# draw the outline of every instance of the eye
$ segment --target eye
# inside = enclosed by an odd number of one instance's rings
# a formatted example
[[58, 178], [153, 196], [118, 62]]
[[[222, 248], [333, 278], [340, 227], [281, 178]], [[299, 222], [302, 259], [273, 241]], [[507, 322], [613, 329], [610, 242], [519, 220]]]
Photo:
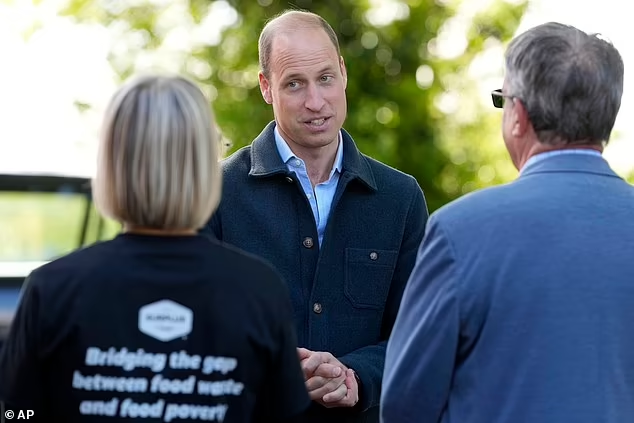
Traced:
[[298, 88], [299, 87], [299, 83], [296, 81], [291, 81], [288, 83], [288, 87], [292, 89]]
[[330, 82], [335, 78], [331, 75], [325, 75], [321, 77], [321, 81], [324, 82]]

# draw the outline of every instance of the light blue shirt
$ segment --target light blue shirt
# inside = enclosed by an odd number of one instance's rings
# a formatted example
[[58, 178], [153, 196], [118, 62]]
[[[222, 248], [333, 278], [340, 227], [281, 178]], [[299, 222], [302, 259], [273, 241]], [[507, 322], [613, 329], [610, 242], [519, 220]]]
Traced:
[[535, 155], [531, 157], [527, 160], [522, 168], [521, 173], [531, 165], [537, 163], [546, 159], [550, 157], [562, 155], [586, 155], [593, 156], [602, 157], [602, 155], [599, 151], [591, 149], [563, 149], [561, 150], [557, 150], [540, 153]]
[[280, 134], [276, 125], [274, 132], [277, 149], [283, 161], [286, 165], [290, 172], [294, 172], [299, 180], [312, 209], [316, 224], [320, 246], [322, 242], [331, 207], [342, 169], [343, 157], [343, 145], [341, 133], [339, 131], [338, 142], [338, 147], [334, 163], [328, 180], [316, 185], [314, 189], [307, 173], [307, 169], [303, 160], [295, 155]]

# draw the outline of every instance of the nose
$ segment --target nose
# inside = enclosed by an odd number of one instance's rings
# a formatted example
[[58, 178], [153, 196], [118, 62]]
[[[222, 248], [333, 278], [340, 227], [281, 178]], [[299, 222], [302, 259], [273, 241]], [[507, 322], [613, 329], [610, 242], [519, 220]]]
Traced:
[[324, 97], [320, 87], [314, 84], [310, 84], [306, 91], [305, 106], [308, 109], [312, 111], [320, 111], [323, 107], [325, 103]]

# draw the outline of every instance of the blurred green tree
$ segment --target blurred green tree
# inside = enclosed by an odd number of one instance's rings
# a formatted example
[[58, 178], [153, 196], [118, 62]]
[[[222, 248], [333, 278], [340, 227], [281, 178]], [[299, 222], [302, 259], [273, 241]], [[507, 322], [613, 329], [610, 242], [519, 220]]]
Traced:
[[266, 20], [288, 8], [309, 10], [324, 16], [338, 33], [343, 54], [348, 70], [348, 116], [345, 126], [365, 153], [416, 177], [425, 192], [430, 211], [473, 189], [508, 180], [515, 172], [506, 156], [499, 130], [501, 113], [491, 108], [488, 92], [502, 84], [503, 46], [513, 35], [527, 6], [526, 0], [455, 1], [451, 0], [297, 0], [293, 3], [269, 0], [174, 0], [70, 0], [66, 13], [81, 21], [105, 24], [119, 37], [112, 50], [111, 63], [122, 79], [143, 68], [158, 67], [151, 59], [152, 52], [164, 51], [171, 69], [184, 73], [198, 80], [210, 97], [220, 127], [228, 143], [228, 153], [249, 143], [272, 118], [272, 109], [262, 100], [258, 85], [258, 65], [257, 44], [259, 33]]

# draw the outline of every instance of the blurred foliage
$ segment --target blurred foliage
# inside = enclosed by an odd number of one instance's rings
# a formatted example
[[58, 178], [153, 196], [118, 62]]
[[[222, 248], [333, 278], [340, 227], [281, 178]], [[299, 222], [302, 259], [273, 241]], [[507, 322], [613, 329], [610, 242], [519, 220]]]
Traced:
[[[503, 46], [514, 33], [527, 6], [526, 2], [491, 1], [482, 11], [473, 6], [484, 2], [441, 0], [318, 0], [296, 0], [292, 3], [268, 0], [189, 0], [71, 0], [64, 13], [81, 21], [107, 25], [121, 39], [113, 47], [110, 62], [122, 79], [138, 71], [158, 67], [148, 58], [152, 51], [164, 51], [169, 58], [166, 66], [195, 78], [209, 95], [221, 130], [230, 143], [228, 153], [248, 144], [272, 118], [272, 110], [262, 99], [258, 86], [257, 44], [259, 33], [267, 19], [288, 8], [298, 8], [318, 13], [331, 23], [338, 35], [348, 71], [348, 118], [344, 126], [365, 153], [416, 177], [425, 192], [431, 211], [471, 190], [508, 180], [516, 174], [504, 149], [499, 127], [501, 113], [490, 105], [488, 92], [502, 85]], [[488, 78], [494, 86], [481, 86]], [[500, 65], [490, 69], [491, 60]]]

